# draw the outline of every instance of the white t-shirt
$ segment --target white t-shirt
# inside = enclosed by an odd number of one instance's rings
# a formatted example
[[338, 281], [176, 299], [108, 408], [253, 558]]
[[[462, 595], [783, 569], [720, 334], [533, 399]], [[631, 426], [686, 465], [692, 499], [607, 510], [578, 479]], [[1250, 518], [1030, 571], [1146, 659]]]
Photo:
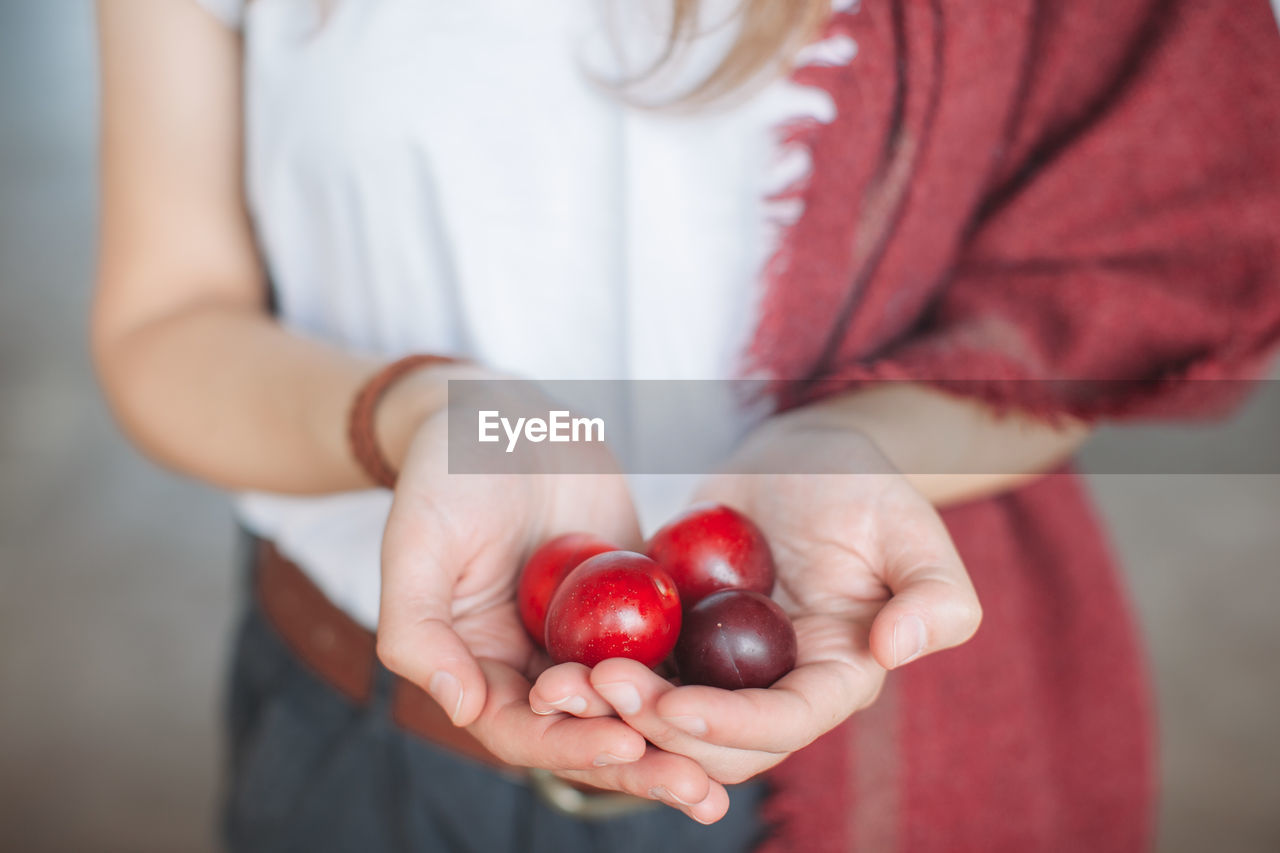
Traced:
[[[728, 104], [692, 114], [630, 108], [597, 83], [644, 67], [661, 49], [671, 0], [252, 0], [197, 0], [226, 23], [241, 30], [245, 47], [246, 177], [250, 208], [284, 325], [297, 332], [389, 358], [412, 352], [452, 353], [513, 374], [543, 379], [716, 379], [738, 377], [779, 218], [796, 215], [766, 200], [808, 168], [803, 156], [778, 149], [777, 129], [802, 116], [829, 121], [833, 107], [827, 95], [780, 78]], [[332, 600], [369, 628], [377, 624], [380, 540], [391, 497], [380, 490], [306, 498], [247, 493], [236, 498], [240, 519], [302, 566]], [[713, 0], [703, 12], [704, 33], [671, 73], [641, 91], [648, 98], [674, 94], [714, 65], [735, 35], [731, 13], [738, 0]], [[642, 520], [648, 529], [675, 511], [693, 485], [689, 478], [649, 477], [633, 481]], [[857, 47], [844, 37], [809, 46], [805, 62], [849, 62]]]

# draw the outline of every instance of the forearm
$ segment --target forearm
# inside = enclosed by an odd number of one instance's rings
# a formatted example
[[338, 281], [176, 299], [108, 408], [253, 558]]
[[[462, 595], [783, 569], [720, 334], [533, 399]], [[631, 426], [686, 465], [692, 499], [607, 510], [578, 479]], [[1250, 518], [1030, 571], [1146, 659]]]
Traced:
[[[266, 311], [268, 282], [243, 194], [241, 49], [238, 38], [192, 3], [102, 3], [97, 4], [102, 95], [100, 257], [92, 320], [93, 354], [106, 396], [121, 424], [142, 450], [174, 469], [227, 488], [318, 493], [370, 486], [346, 445], [346, 414], [360, 385], [378, 368], [377, 361], [286, 332]], [[415, 427], [442, 393], [421, 370], [395, 383], [377, 410], [376, 437], [389, 461], [398, 466]]]
[[[296, 493], [321, 493], [368, 487], [370, 482], [353, 458], [346, 439], [347, 412], [359, 388], [378, 368], [379, 361], [287, 332], [266, 314], [239, 306], [194, 306], [123, 333], [97, 336], [94, 355], [107, 399], [125, 431], [144, 452], [172, 469], [226, 488]], [[427, 372], [412, 374], [391, 387], [377, 411], [376, 432], [380, 448], [397, 467], [417, 424], [443, 403], [443, 383]]]
[[1020, 486], [1064, 462], [1088, 436], [1089, 427], [1072, 419], [1055, 426], [1014, 412], [999, 416], [981, 401], [950, 395], [922, 385], [895, 383], [862, 389], [825, 400], [794, 414], [813, 423], [856, 430], [871, 440], [900, 472], [933, 504], [943, 506], [996, 494]]

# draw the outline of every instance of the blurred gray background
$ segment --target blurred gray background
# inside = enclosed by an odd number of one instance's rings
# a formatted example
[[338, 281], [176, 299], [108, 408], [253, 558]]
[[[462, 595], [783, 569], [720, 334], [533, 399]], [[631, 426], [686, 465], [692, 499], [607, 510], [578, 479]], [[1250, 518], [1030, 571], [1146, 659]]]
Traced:
[[[86, 353], [85, 330], [93, 261], [95, 77], [91, 8], [85, 0], [0, 0], [0, 849], [28, 851], [211, 851], [221, 767], [218, 720], [221, 684], [237, 584], [231, 517], [221, 496], [160, 472], [140, 459], [114, 430], [95, 389]], [[1092, 485], [1129, 570], [1130, 584], [1147, 634], [1161, 705], [1164, 796], [1160, 819], [1161, 851], [1280, 851], [1280, 483], [1280, 476], [1123, 476], [1091, 475]], [[1216, 446], [1276, 442], [1280, 410], [1273, 392], [1232, 428], [1105, 430], [1085, 449], [1085, 468], [1098, 471], [1155, 444]]]

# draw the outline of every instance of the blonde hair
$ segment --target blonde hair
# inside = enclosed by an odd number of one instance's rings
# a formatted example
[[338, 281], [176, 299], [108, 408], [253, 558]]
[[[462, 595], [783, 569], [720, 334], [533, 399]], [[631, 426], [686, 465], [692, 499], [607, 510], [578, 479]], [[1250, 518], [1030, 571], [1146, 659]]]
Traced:
[[[676, 98], [670, 105], [694, 107], [712, 102], [746, 87], [769, 72], [785, 70], [800, 48], [816, 35], [832, 11], [832, 0], [738, 0], [737, 16], [739, 28], [738, 37], [721, 60], [704, 79]], [[681, 50], [698, 36], [704, 0], [670, 0], [673, 4], [666, 44], [658, 60], [643, 73], [614, 87], [624, 96], [631, 85], [642, 82], [660, 72], [679, 57]], [[328, 17], [336, 0], [316, 0], [322, 22]]]
[[[706, 77], [678, 99], [678, 105], [695, 106], [711, 102], [744, 88], [771, 71], [783, 70], [805, 44], [814, 37], [831, 12], [831, 0], [740, 0], [737, 11], [739, 35], [720, 62]], [[682, 48], [698, 35], [702, 0], [672, 0], [673, 9], [666, 47], [658, 63], [643, 76], [655, 73], [676, 57]]]

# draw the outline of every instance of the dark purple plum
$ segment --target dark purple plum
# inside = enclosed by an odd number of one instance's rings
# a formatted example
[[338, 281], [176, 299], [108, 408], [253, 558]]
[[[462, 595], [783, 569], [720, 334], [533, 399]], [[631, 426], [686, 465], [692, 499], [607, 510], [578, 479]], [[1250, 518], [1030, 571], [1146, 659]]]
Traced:
[[797, 652], [796, 635], [790, 619], [778, 604], [765, 595], [749, 590], [733, 589], [712, 593], [686, 612], [674, 655], [682, 682], [687, 684], [699, 684], [728, 689], [768, 687], [794, 668]]

